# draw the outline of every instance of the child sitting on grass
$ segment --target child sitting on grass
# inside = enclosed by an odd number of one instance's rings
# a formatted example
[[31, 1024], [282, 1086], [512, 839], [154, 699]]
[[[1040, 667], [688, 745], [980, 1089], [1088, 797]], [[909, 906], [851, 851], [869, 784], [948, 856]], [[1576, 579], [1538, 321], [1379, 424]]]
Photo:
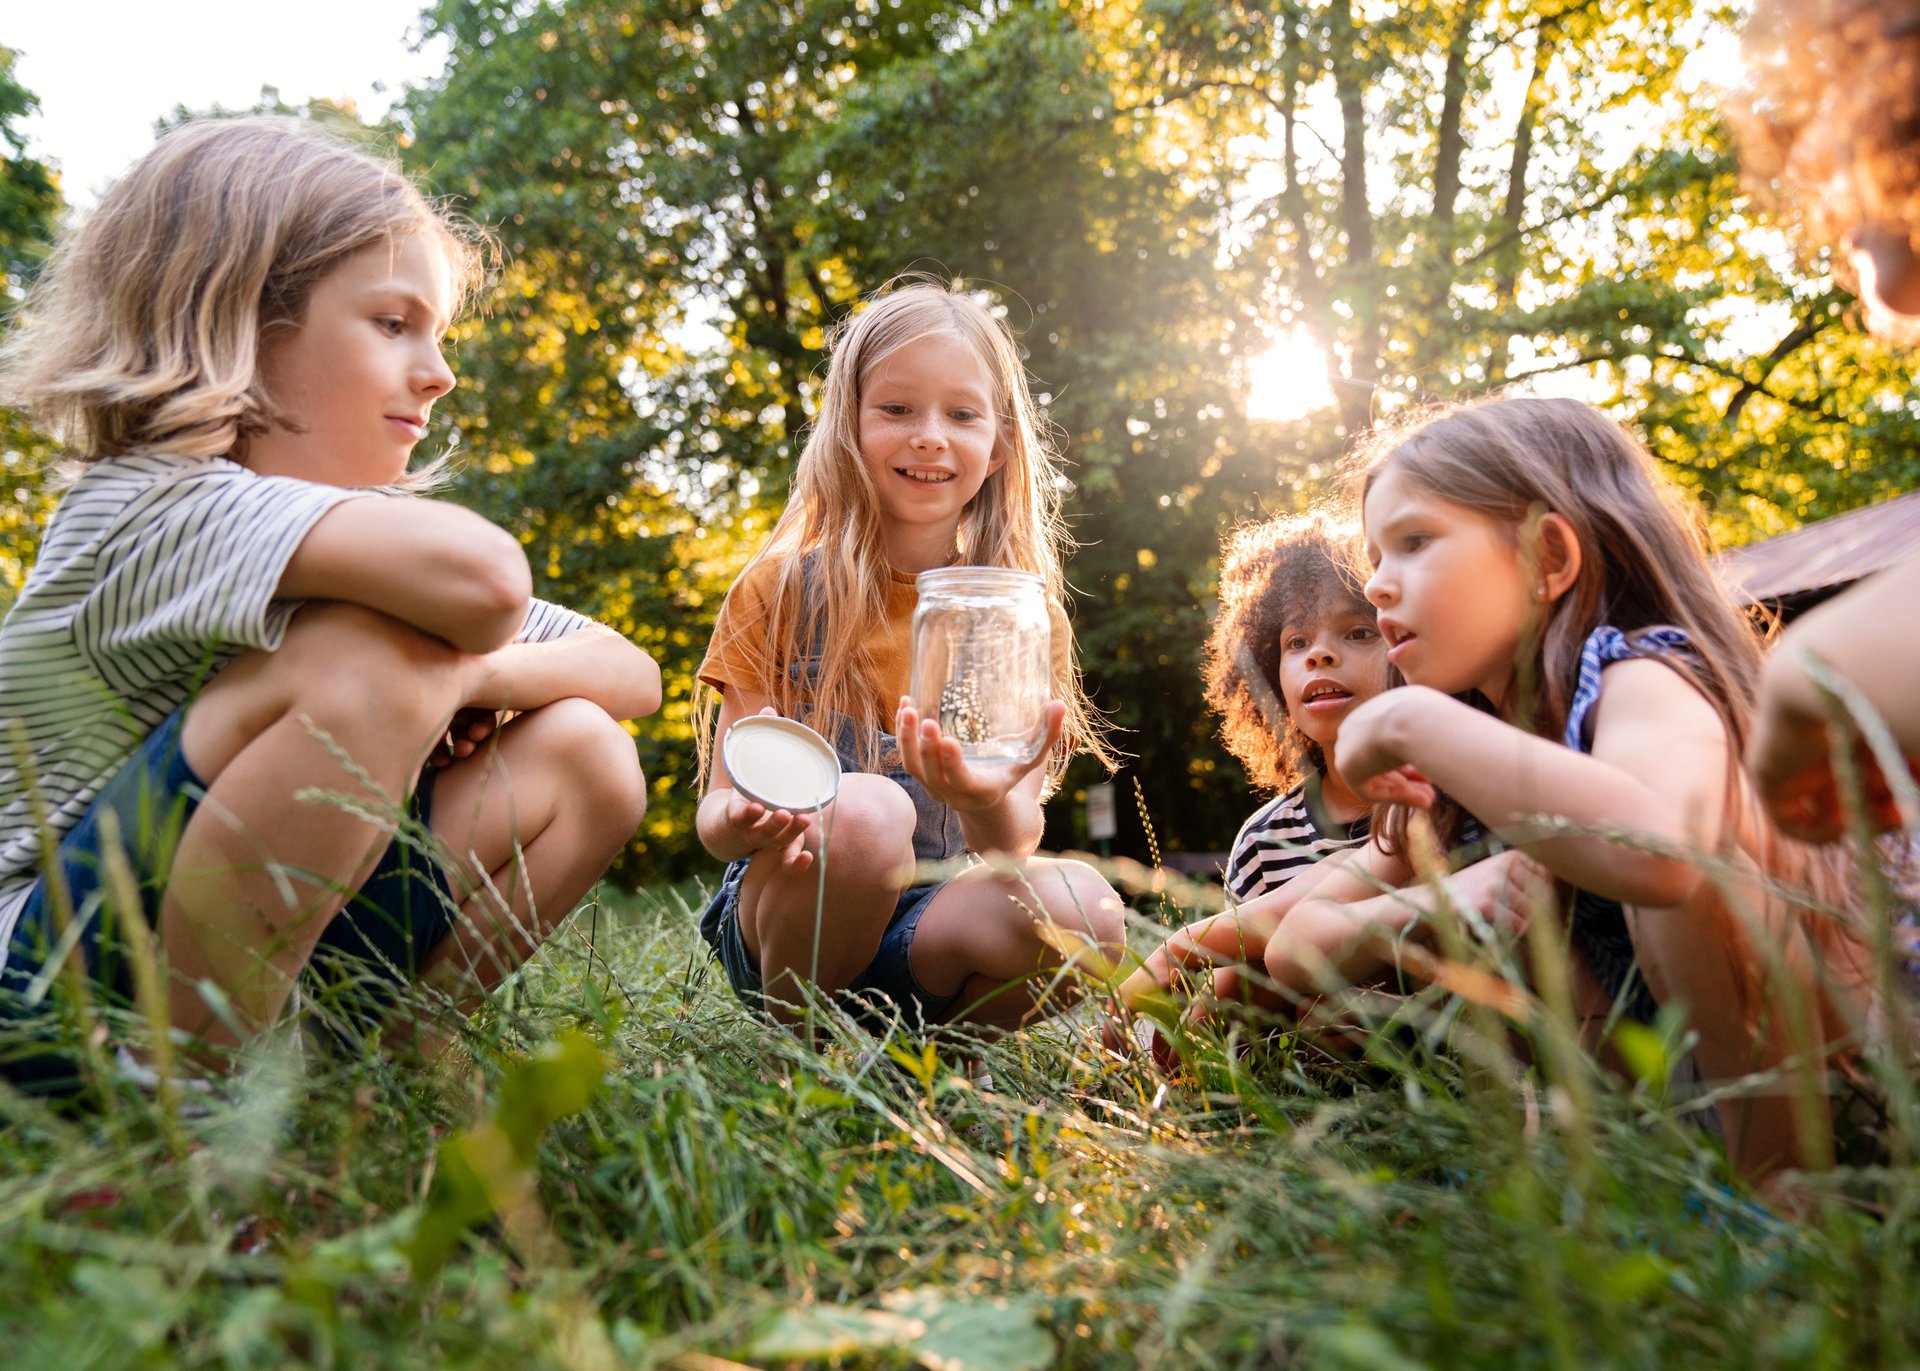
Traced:
[[[646, 803], [635, 747], [619, 721], [652, 711], [661, 697], [654, 662], [616, 633], [530, 595], [530, 568], [514, 536], [459, 506], [397, 493], [435, 402], [455, 385], [441, 350], [454, 312], [477, 275], [478, 242], [389, 165], [291, 120], [230, 120], [177, 127], [127, 172], [56, 254], [21, 309], [3, 355], [4, 394], [64, 440], [80, 472], [52, 516], [35, 566], [0, 636], [0, 1070], [29, 1089], [67, 1090], [79, 1082], [74, 1055], [48, 1039], [46, 989], [60, 963], [98, 1005], [129, 1003], [149, 924], [166, 970], [162, 1010], [208, 1063], [277, 1020], [308, 963], [323, 954], [373, 989], [416, 974], [457, 1002], [471, 1002], [522, 960], [572, 908], [631, 837]], [[140, 907], [120, 904], [115, 855], [127, 858]], [[435, 842], [404, 841], [395, 826], [403, 809]]]
[[[1823, 1057], [1844, 1053], [1858, 1014], [1859, 948], [1828, 920], [1795, 905], [1791, 889], [1845, 898], [1816, 861], [1762, 823], [1740, 762], [1762, 659], [1760, 639], [1713, 576], [1695, 514], [1661, 478], [1646, 447], [1600, 411], [1572, 400], [1505, 398], [1433, 411], [1374, 437], [1365, 453], [1363, 508], [1372, 600], [1391, 662], [1409, 683], [1356, 708], [1345, 723], [1338, 767], [1358, 792], [1390, 808], [1361, 860], [1290, 902], [1266, 948], [1266, 970], [1276, 986], [1305, 997], [1390, 978], [1407, 944], [1434, 945], [1425, 890], [1379, 892], [1416, 883], [1411, 811], [1425, 810], [1447, 851], [1470, 829], [1488, 831], [1532, 857], [1563, 885], [1568, 940], [1580, 970], [1631, 1017], [1649, 1021], [1659, 1005], [1683, 1006], [1697, 1035], [1694, 1059], [1715, 1086], [1729, 1154], [1751, 1178], [1827, 1156]], [[1509, 927], [1529, 927], [1524, 908]]]
[[[800, 457], [786, 509], [727, 595], [698, 675], [710, 694], [698, 832], [708, 851], [729, 864], [701, 925], [740, 1000], [790, 1023], [802, 1023], [809, 989], [840, 998], [874, 1022], [898, 1014], [913, 1028], [962, 1023], [989, 1030], [1016, 1028], [1062, 1009], [1080, 992], [1064, 963], [1088, 949], [1102, 962], [1118, 953], [1124, 934], [1119, 898], [1097, 872], [1078, 862], [1037, 856], [1043, 805], [1075, 747], [1108, 762], [1100, 722], [1079, 681], [1063, 599], [1060, 483], [1012, 336], [981, 300], [938, 282], [917, 279], [877, 295], [835, 332], [817, 419]], [[1055, 699], [1045, 707], [1045, 746], [1024, 766], [968, 763], [958, 740], [906, 699], [917, 572], [959, 564], [1011, 568], [1037, 577], [1051, 607]], [[845, 776], [826, 812], [772, 810], [733, 787], [721, 742], [733, 724], [767, 711], [813, 723], [835, 746]], [[923, 873], [920, 867], [973, 853], [1000, 859], [955, 872]]]
[[[1352, 791], [1334, 768], [1340, 725], [1353, 708], [1386, 687], [1387, 667], [1383, 644], [1356, 570], [1360, 553], [1357, 539], [1321, 513], [1272, 519], [1235, 530], [1223, 548], [1219, 611], [1206, 653], [1207, 700], [1221, 716], [1221, 736], [1258, 785], [1281, 791], [1248, 818], [1235, 838], [1226, 873], [1227, 892], [1237, 904], [1265, 896], [1325, 857], [1365, 842], [1371, 806]], [[1177, 967], [1198, 959], [1213, 963], [1216, 996], [1242, 997], [1241, 967], [1260, 961], [1267, 931], [1229, 912], [1180, 930], [1122, 985], [1121, 998], [1127, 1005], [1169, 985]]]

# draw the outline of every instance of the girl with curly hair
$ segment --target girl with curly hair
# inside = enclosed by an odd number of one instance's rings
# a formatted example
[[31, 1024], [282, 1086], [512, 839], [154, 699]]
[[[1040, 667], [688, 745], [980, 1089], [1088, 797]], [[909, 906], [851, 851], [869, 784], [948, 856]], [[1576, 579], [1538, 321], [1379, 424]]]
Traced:
[[[1232, 845], [1226, 873], [1227, 891], [1236, 905], [1271, 893], [1330, 855], [1359, 846], [1368, 837], [1370, 808], [1333, 769], [1339, 732], [1346, 715], [1387, 686], [1387, 664], [1373, 609], [1363, 594], [1356, 534], [1319, 512], [1243, 526], [1229, 535], [1223, 546], [1219, 611], [1206, 655], [1207, 701], [1220, 714], [1222, 738], [1258, 786], [1280, 792], [1246, 819]], [[1269, 927], [1231, 911], [1181, 929], [1122, 986], [1119, 999], [1128, 1006], [1170, 985], [1181, 967], [1198, 961], [1212, 966], [1215, 997], [1244, 998], [1242, 968], [1259, 963]]]

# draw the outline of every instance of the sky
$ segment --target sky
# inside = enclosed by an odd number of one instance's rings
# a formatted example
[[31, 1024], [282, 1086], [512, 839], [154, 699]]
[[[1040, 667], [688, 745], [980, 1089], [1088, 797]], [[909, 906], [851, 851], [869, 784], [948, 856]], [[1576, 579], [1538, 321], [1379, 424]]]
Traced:
[[368, 118], [384, 112], [405, 86], [438, 74], [444, 62], [444, 45], [413, 52], [423, 0], [329, 0], [323, 5], [275, 0], [10, 0], [0, 12], [0, 43], [20, 54], [14, 75], [39, 98], [40, 113], [25, 122], [31, 155], [58, 165], [67, 202], [83, 209], [95, 203], [103, 189], [152, 143], [155, 123], [181, 104], [193, 109], [250, 107], [267, 84], [291, 105], [315, 98], [352, 100]]

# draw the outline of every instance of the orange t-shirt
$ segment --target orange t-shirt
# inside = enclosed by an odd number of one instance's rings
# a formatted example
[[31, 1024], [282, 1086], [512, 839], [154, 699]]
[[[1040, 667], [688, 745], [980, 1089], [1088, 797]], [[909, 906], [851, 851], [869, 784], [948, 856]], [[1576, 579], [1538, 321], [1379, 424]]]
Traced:
[[[766, 608], [775, 578], [775, 566], [761, 562], [741, 575], [722, 606], [709, 647], [697, 671], [699, 679], [724, 693], [731, 686], [768, 696], [779, 666], [805, 656], [804, 645], [794, 645], [778, 655], [765, 636]], [[912, 619], [919, 597], [914, 573], [890, 572], [885, 618], [868, 636], [866, 645], [876, 669], [870, 701], [872, 726], [889, 733], [900, 697], [909, 691]], [[1070, 637], [1066, 618], [1058, 605], [1050, 605], [1051, 648], [1057, 694], [1068, 678]]]

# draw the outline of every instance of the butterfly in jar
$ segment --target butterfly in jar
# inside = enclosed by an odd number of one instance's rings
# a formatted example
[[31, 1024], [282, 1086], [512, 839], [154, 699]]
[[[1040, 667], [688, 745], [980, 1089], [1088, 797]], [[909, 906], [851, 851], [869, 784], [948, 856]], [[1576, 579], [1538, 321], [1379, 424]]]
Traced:
[[969, 675], [960, 680], [948, 683], [942, 690], [939, 703], [939, 721], [943, 732], [962, 744], [975, 743], [987, 740], [989, 732], [979, 690], [973, 677]]

